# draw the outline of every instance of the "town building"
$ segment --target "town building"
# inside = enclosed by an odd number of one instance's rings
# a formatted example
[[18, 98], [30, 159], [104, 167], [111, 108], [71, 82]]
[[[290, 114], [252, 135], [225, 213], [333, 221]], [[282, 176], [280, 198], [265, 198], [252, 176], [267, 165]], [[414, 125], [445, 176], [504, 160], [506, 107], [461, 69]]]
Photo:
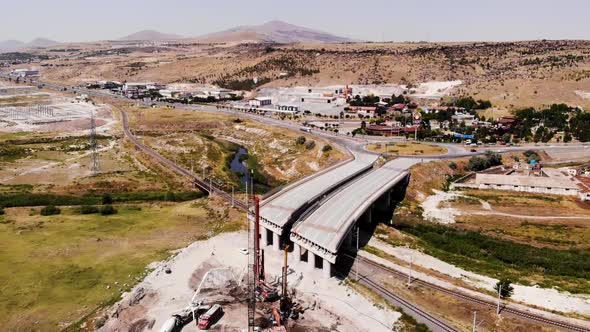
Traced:
[[259, 97], [249, 100], [249, 105], [252, 107], [262, 107], [267, 106], [272, 104], [272, 99], [269, 97]]
[[38, 77], [39, 75], [39, 70], [25, 69], [15, 69], [11, 71], [10, 76], [12, 77], [19, 78], [34, 77]]
[[475, 116], [471, 114], [467, 113], [464, 113], [458, 112], [451, 116], [452, 120], [457, 122], [458, 123], [465, 123], [466, 126], [471, 127], [473, 126], [475, 120]]

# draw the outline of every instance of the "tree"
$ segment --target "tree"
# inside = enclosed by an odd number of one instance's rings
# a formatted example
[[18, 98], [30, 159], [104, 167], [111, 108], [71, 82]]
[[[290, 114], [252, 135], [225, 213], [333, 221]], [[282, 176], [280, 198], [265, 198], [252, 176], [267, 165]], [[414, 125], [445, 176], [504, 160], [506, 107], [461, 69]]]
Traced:
[[296, 140], [296, 143], [297, 145], [301, 145], [305, 144], [306, 140], [307, 139], [303, 136], [299, 136]]
[[95, 206], [86, 205], [82, 205], [80, 208], [80, 213], [83, 214], [91, 214], [98, 213], [99, 211], [99, 209]]
[[109, 215], [116, 214], [117, 212], [117, 210], [111, 205], [104, 205], [100, 210], [101, 215]]
[[40, 210], [40, 214], [43, 216], [56, 215], [61, 213], [61, 210], [55, 206], [51, 205], [49, 205]]
[[324, 145], [322, 149], [323, 152], [327, 152], [332, 150], [332, 149], [331, 145]]
[[494, 287], [495, 291], [500, 293], [500, 298], [505, 299], [509, 298], [513, 295], [514, 289], [511, 285], [511, 281], [509, 279], [503, 278], [502, 279], [498, 281]]
[[111, 194], [109, 193], [104, 193], [102, 197], [102, 204], [104, 205], [111, 204], [113, 203], [113, 199]]

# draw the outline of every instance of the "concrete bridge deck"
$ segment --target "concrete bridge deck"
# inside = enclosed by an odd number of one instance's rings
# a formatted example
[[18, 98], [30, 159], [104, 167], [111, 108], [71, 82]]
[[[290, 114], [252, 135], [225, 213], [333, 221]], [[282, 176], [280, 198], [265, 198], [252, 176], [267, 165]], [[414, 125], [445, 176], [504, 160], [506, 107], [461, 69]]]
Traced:
[[278, 237], [283, 235], [284, 229], [297, 219], [299, 215], [315, 202], [351, 179], [359, 175], [372, 169], [374, 163], [379, 156], [372, 154], [356, 153], [354, 160], [339, 164], [324, 171], [298, 181], [290, 185], [281, 191], [265, 200], [261, 204], [260, 212], [261, 218], [261, 226], [274, 234], [269, 234], [263, 230], [262, 236], [264, 244], [271, 242], [266, 239], [269, 235], [274, 237], [273, 244], [278, 250]]
[[379, 198], [386, 194], [397, 184], [405, 180], [409, 173], [409, 168], [420, 161], [415, 159], [405, 158], [398, 158], [356, 180], [334, 194], [325, 201], [314, 211], [293, 226], [290, 238], [295, 244], [294, 250], [295, 260], [299, 259], [302, 251], [308, 250], [308, 260], [315, 265], [315, 260], [310, 257], [309, 252], [324, 260], [320, 266], [330, 274], [330, 264], [335, 264], [338, 251], [346, 238], [352, 231], [355, 225]]

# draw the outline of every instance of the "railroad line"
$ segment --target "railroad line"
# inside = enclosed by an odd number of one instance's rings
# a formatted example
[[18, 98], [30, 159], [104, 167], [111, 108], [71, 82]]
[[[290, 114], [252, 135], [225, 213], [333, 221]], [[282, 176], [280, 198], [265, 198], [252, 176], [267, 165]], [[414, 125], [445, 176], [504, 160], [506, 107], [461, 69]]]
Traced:
[[[220, 196], [230, 203], [232, 202], [232, 196], [212, 183], [207, 183], [207, 181], [196, 176], [188, 170], [164, 157], [151, 148], [139, 141], [135, 135], [134, 136], [129, 127], [128, 117], [126, 112], [118, 107], [114, 106], [121, 113], [124, 132], [125, 134], [135, 146], [152, 157], [160, 163], [166, 166], [179, 174], [190, 178], [193, 183], [202, 190], [207, 192], [210, 195], [214, 194]], [[233, 201], [234, 206], [242, 210], [247, 211], [248, 209], [247, 204], [234, 198]]]
[[[414, 304], [384, 287], [370, 278], [369, 276], [359, 273], [359, 278], [358, 282], [368, 287], [382, 296], [390, 302], [397, 303], [400, 307], [413, 316], [419, 316], [434, 332], [457, 332], [459, 330], [441, 319], [431, 314]], [[342, 277], [347, 277], [343, 273], [336, 271], [336, 274]]]
[[[575, 325], [561, 321], [547, 318], [540, 315], [537, 315], [505, 305], [501, 307], [501, 312], [509, 313], [514, 316], [526, 319], [535, 322], [544, 324], [569, 331], [582, 332], [590, 332], [590, 329], [581, 326]], [[498, 303], [492, 302], [457, 291], [448, 289], [428, 282], [420, 279], [415, 278], [411, 280], [412, 282], [433, 290], [435, 290], [460, 299], [488, 307], [496, 308]], [[357, 256], [357, 260], [361, 261], [366, 264], [395, 276], [402, 280], [406, 280], [408, 278], [407, 274], [382, 265], [364, 257]], [[350, 259], [355, 259], [352, 256], [344, 254], [344, 256]]]

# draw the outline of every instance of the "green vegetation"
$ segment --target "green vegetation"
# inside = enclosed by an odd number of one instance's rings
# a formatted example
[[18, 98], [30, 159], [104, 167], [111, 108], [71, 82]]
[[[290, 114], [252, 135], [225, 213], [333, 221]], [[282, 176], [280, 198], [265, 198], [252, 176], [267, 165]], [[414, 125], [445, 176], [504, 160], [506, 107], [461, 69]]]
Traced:
[[467, 231], [445, 226], [421, 224], [411, 225], [402, 223], [396, 226], [402, 230], [419, 238], [429, 254], [451, 263], [476, 272], [500, 278], [508, 277], [514, 280], [526, 282], [526, 278], [535, 275], [544, 277], [546, 286], [556, 285], [561, 288], [569, 291], [586, 293], [590, 292], [590, 251], [566, 250], [560, 250], [548, 248], [540, 248], [488, 236], [472, 231]]
[[486, 155], [482, 157], [480, 156], [474, 156], [470, 158], [467, 167], [466, 165], [466, 170], [473, 171], [481, 171], [489, 168], [495, 166], [502, 165], [502, 158], [500, 154], [492, 153], [486, 153]]
[[333, 149], [331, 145], [324, 145], [322, 148], [322, 152], [328, 152], [332, 150]]
[[40, 215], [44, 216], [57, 215], [61, 213], [61, 210], [55, 206], [51, 205], [49, 205], [41, 209], [40, 214]]
[[100, 210], [100, 214], [104, 216], [108, 215], [112, 215], [117, 213], [118, 211], [111, 205], [103, 205]]
[[303, 136], [299, 136], [296, 140], [296, 143], [297, 145], [301, 145], [305, 144], [306, 140], [307, 139]]
[[513, 295], [514, 289], [511, 284], [511, 280], [504, 278], [503, 278], [498, 281], [494, 287], [495, 291], [500, 293], [500, 298], [505, 299], [509, 298]]
[[[25, 192], [20, 192], [16, 193], [8, 193], [0, 194], [0, 207], [13, 207], [36, 206], [53, 205], [57, 206], [72, 205], [93, 205], [102, 204], [104, 200], [102, 195], [93, 194], [89, 193], [81, 196], [73, 196], [52, 194], [48, 194]], [[111, 203], [116, 202], [159, 201], [170, 201], [179, 202], [193, 200], [203, 196], [202, 192], [196, 191], [165, 192], [155, 191], [147, 191], [145, 192], [133, 192], [112, 194], [112, 198]]]
[[99, 213], [99, 208], [95, 206], [89, 205], [84, 205], [80, 207], [80, 213], [83, 214], [90, 214]]
[[[164, 203], [153, 209], [149, 204], [134, 207], [118, 206], [119, 214], [104, 217], [98, 214], [80, 215], [77, 208], [62, 209], [62, 214], [50, 216], [29, 216], [26, 208], [11, 209], [2, 219], [0, 226], [0, 283], [0, 316], [2, 320], [2, 331], [51, 331], [68, 330], [61, 324], [77, 322], [97, 309], [115, 303], [123, 292], [128, 290], [149, 272], [146, 267], [149, 263], [167, 258], [172, 250], [181, 248], [198, 239], [206, 238], [206, 234], [239, 229], [241, 224], [227, 214], [208, 210], [203, 202], [195, 203]], [[70, 330], [77, 330], [78, 322]]]
[[455, 102], [453, 103], [449, 103], [448, 106], [452, 106], [465, 108], [467, 110], [471, 110], [486, 109], [492, 107], [491, 101], [487, 100], [474, 100], [474, 98], [470, 96], [471, 97], [464, 97], [459, 99]]

